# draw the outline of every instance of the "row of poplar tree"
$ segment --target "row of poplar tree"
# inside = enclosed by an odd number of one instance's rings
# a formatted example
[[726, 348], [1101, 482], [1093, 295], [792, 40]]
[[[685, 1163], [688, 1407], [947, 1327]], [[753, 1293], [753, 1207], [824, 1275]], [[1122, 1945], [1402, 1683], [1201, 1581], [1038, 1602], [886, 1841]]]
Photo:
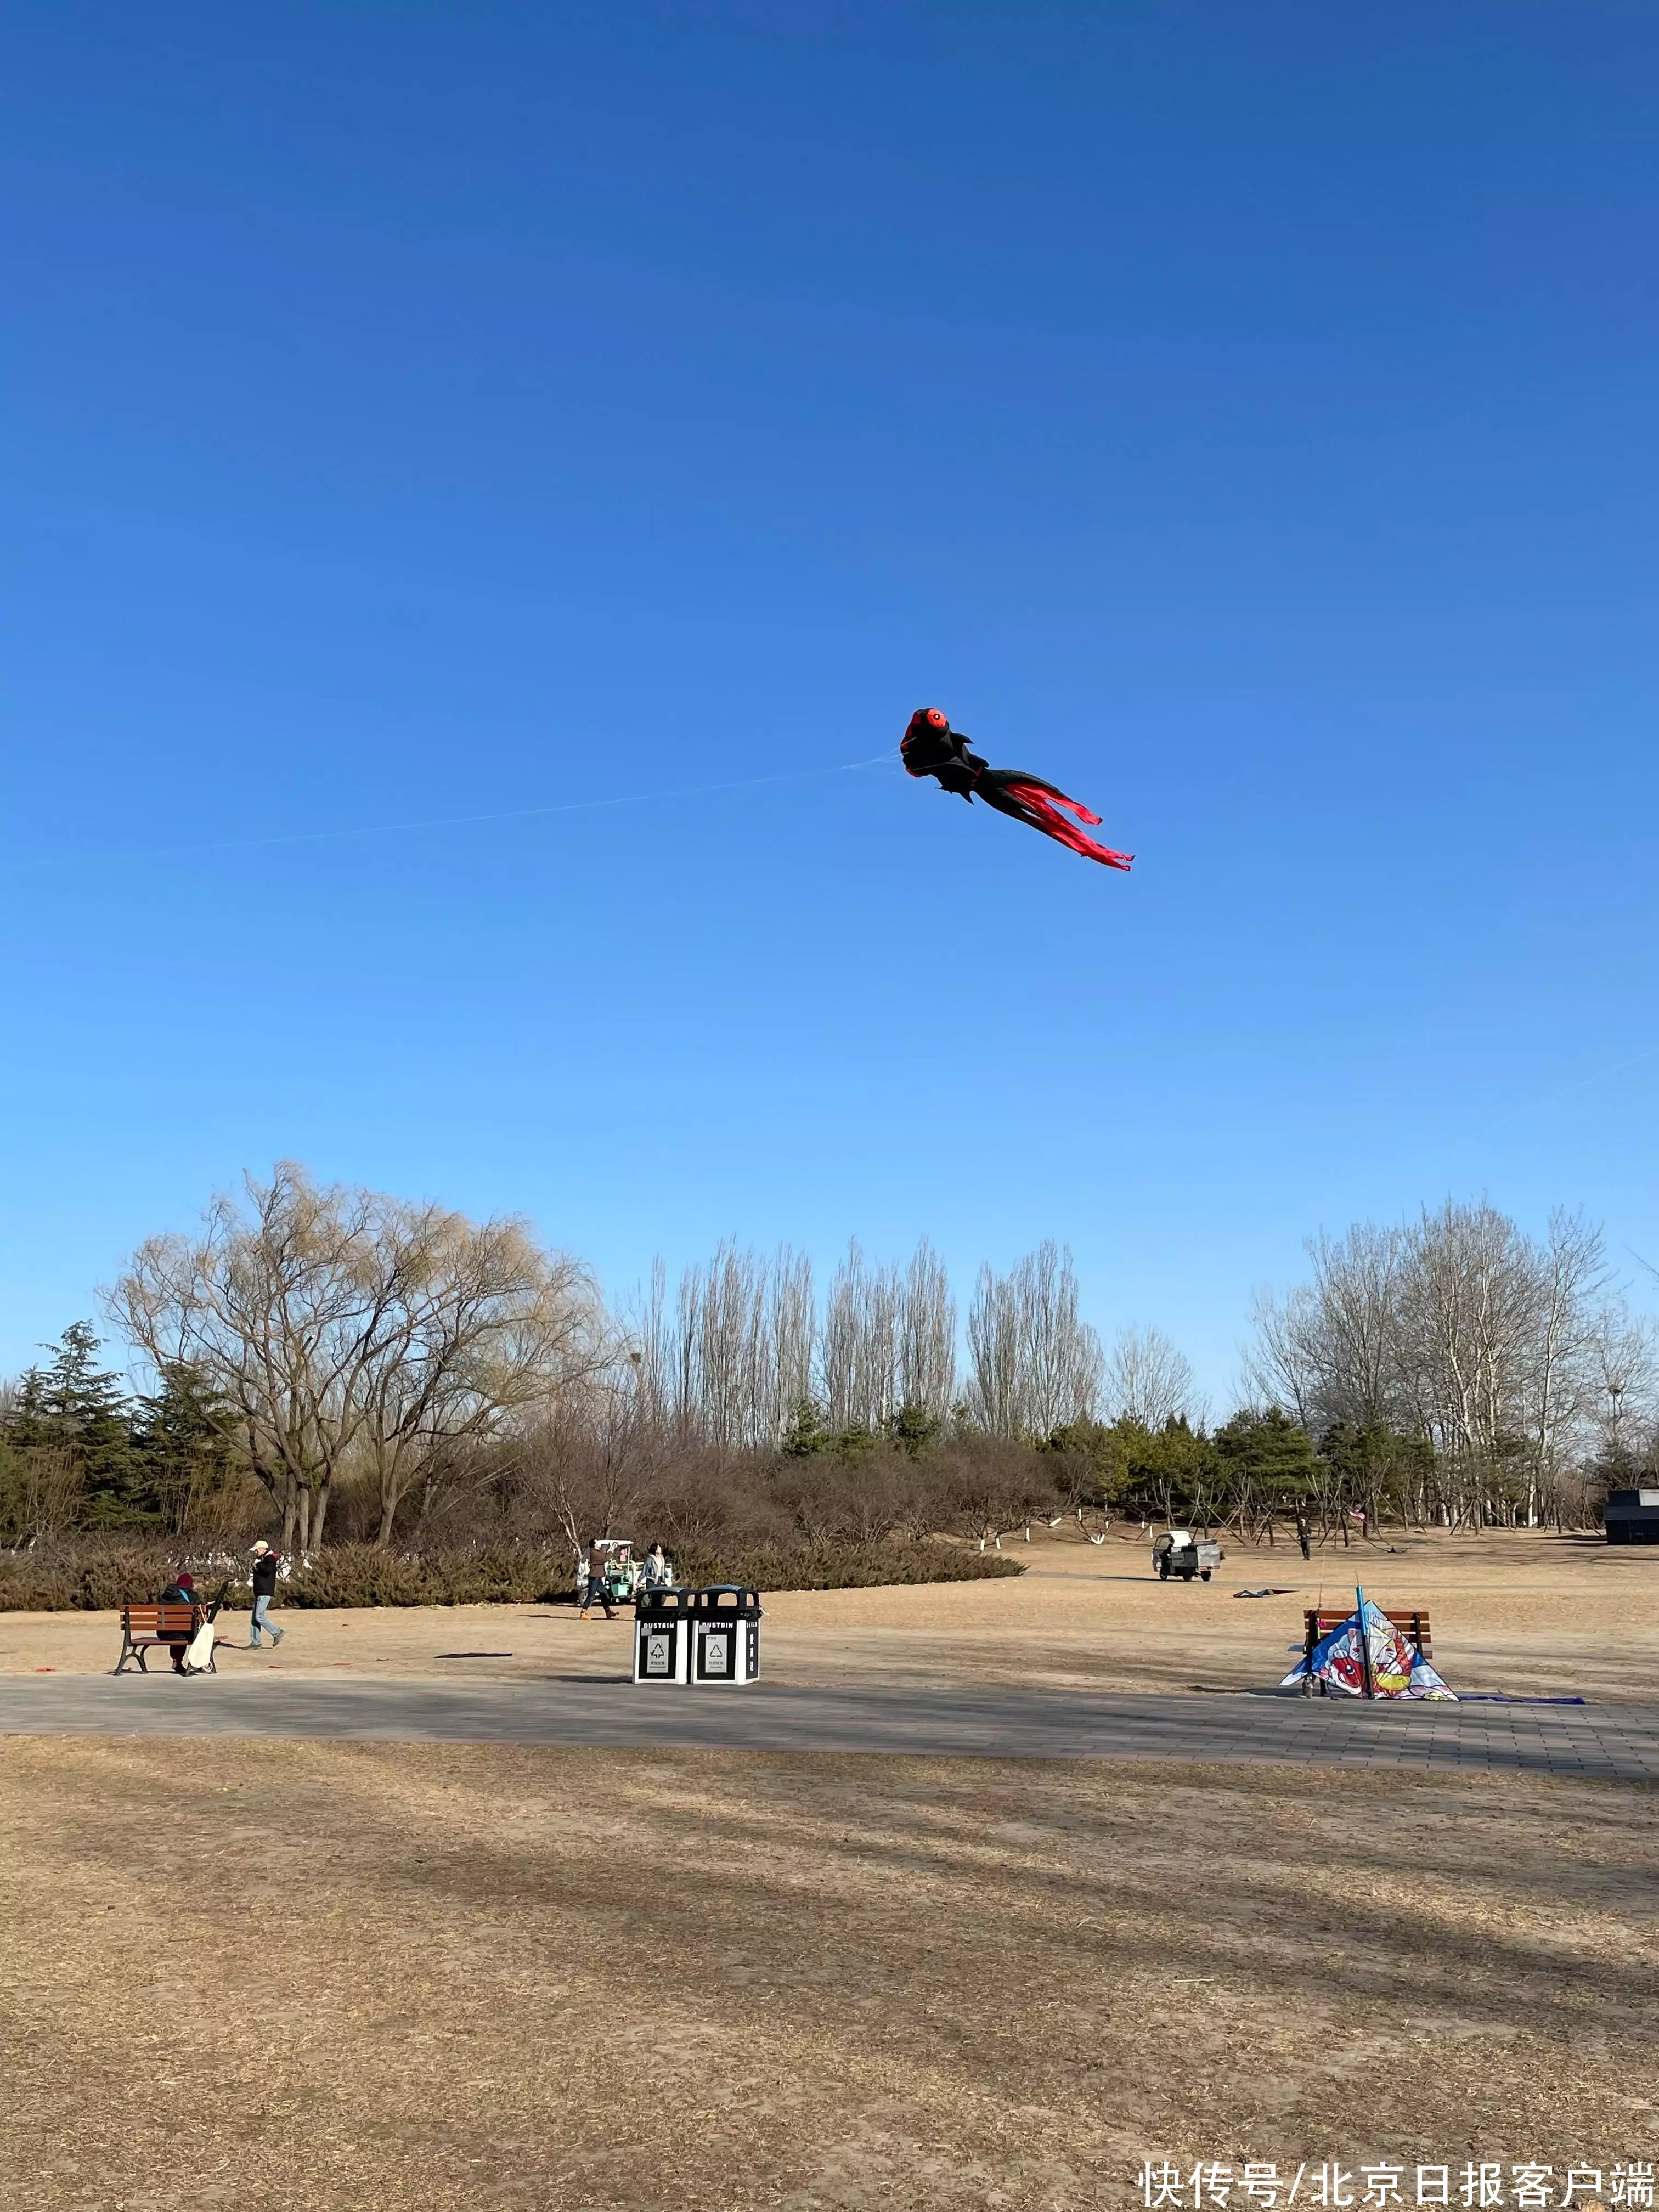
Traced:
[[1484, 1203], [1313, 1242], [1310, 1279], [1258, 1307], [1250, 1405], [1208, 1433], [1187, 1361], [1158, 1330], [1123, 1330], [1108, 1350], [1082, 1316], [1069, 1254], [1047, 1243], [1003, 1273], [981, 1269], [964, 1313], [927, 1243], [903, 1266], [873, 1266], [853, 1246], [821, 1292], [805, 1257], [726, 1246], [668, 1291], [661, 1269], [641, 1299], [612, 1312], [580, 1263], [540, 1247], [520, 1222], [473, 1223], [446, 1209], [327, 1187], [291, 1165], [211, 1206], [198, 1233], [150, 1239], [106, 1298], [106, 1311], [150, 1376], [136, 1397], [102, 1359], [94, 1326], [77, 1322], [44, 1361], [0, 1393], [0, 1541], [70, 1531], [199, 1524], [204, 1502], [235, 1492], [243, 1521], [265, 1516], [302, 1548], [322, 1542], [334, 1502], [349, 1498], [354, 1531], [385, 1546], [450, 1500], [526, 1496], [526, 1468], [649, 1468], [659, 1486], [695, 1462], [700, 1484], [739, 1489], [763, 1463], [792, 1462], [796, 1490], [809, 1478], [878, 1502], [884, 1465], [896, 1496], [926, 1458], [983, 1531], [1052, 1503], [1260, 1531], [1299, 1510], [1326, 1531], [1395, 1521], [1451, 1526], [1591, 1518], [1598, 1491], [1653, 1456], [1656, 1363], [1650, 1328], [1628, 1310], [1596, 1230], [1562, 1215], [1536, 1240]]

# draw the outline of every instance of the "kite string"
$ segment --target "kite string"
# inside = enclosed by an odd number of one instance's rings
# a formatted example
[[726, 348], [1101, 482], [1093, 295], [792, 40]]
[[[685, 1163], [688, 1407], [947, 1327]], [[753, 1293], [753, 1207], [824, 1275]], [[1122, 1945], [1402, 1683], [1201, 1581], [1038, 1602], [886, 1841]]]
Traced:
[[528, 820], [603, 809], [611, 809], [799, 782], [869, 769], [884, 763], [897, 765], [891, 750], [856, 762], [755, 778], [623, 794], [520, 809], [382, 823], [361, 823], [308, 831], [164, 847], [47, 853], [0, 863], [0, 876], [64, 863], [134, 860], [264, 849], [356, 837], [405, 834], [433, 830]]

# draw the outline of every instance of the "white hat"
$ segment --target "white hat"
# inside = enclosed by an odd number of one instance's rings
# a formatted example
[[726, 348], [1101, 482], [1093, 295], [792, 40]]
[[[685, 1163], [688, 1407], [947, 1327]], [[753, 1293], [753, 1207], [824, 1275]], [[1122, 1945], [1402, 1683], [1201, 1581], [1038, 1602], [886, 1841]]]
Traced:
[[256, 1554], [268, 1552], [271, 1548], [265, 1540], [258, 1540], [252, 1547], [252, 1552]]

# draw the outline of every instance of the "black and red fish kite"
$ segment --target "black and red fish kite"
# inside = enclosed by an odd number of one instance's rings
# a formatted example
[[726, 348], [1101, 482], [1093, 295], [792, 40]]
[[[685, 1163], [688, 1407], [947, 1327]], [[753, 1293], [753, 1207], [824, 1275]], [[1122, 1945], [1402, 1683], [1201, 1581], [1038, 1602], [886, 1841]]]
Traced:
[[992, 769], [985, 760], [969, 750], [965, 735], [952, 730], [944, 711], [927, 708], [914, 714], [900, 747], [903, 765], [913, 777], [933, 776], [944, 790], [971, 801], [975, 796], [991, 807], [1043, 833], [1088, 859], [1127, 872], [1133, 856], [1111, 849], [1092, 840], [1058, 810], [1065, 807], [1084, 824], [1098, 825], [1102, 818], [1040, 777], [1021, 771]]

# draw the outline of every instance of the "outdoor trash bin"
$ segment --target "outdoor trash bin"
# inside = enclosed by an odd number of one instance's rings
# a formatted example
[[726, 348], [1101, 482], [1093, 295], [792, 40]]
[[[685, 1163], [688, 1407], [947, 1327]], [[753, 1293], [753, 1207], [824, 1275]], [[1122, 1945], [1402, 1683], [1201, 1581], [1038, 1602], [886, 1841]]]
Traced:
[[688, 1680], [693, 1610], [696, 1594], [685, 1588], [640, 1589], [635, 1598], [636, 1624], [634, 1681], [684, 1685]]
[[762, 1613], [758, 1591], [730, 1585], [708, 1587], [695, 1593], [690, 1680], [693, 1686], [731, 1685], [752, 1681], [758, 1674], [759, 1626]]

